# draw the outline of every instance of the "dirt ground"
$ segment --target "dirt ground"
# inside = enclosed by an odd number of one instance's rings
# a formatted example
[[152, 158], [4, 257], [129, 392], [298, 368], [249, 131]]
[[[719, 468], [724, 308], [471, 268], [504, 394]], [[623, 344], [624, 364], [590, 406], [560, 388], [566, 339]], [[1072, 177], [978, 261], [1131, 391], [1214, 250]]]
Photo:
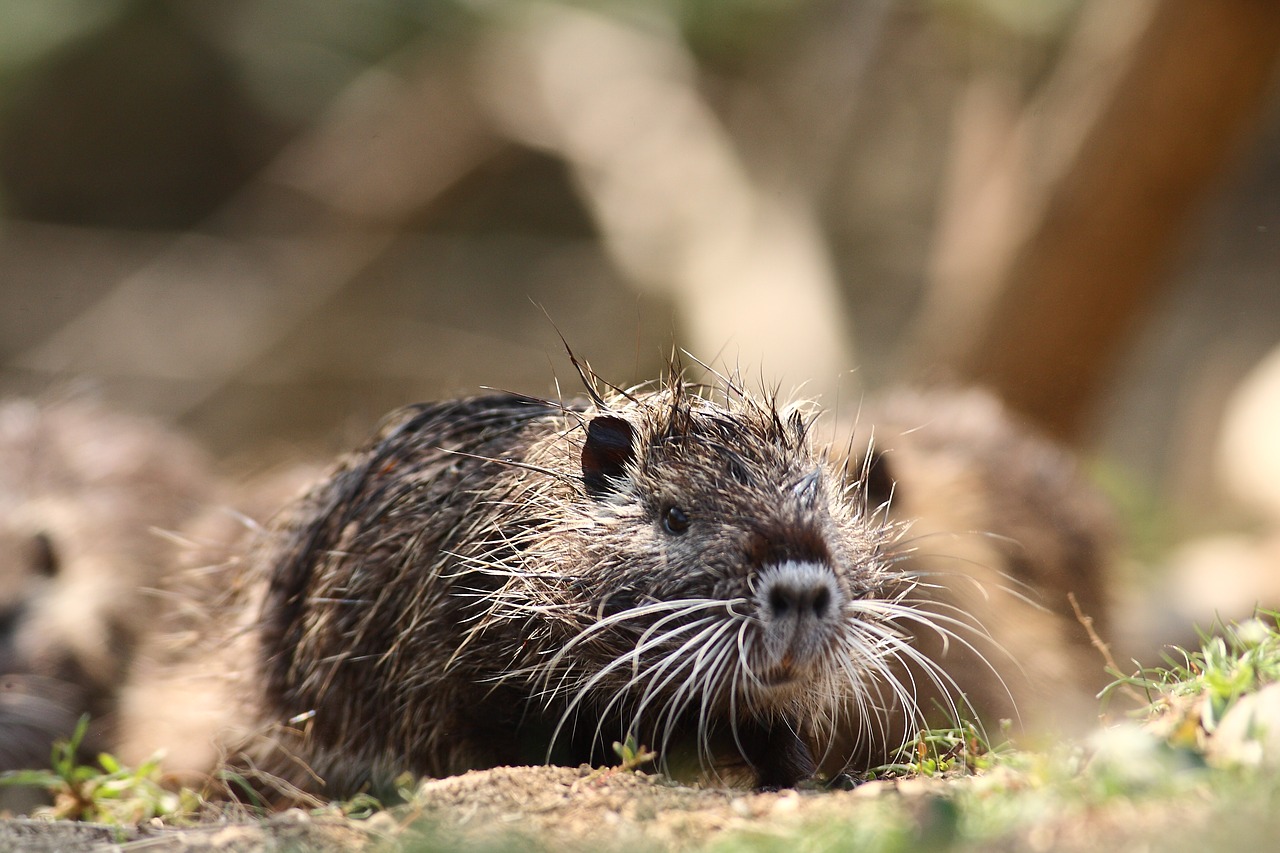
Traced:
[[151, 853], [183, 853], [330, 849], [381, 850], [529, 849], [576, 850], [697, 849], [728, 836], [785, 837], [807, 823], [827, 816], [847, 818], [864, 803], [886, 797], [925, 803], [928, 791], [969, 780], [920, 780], [870, 782], [850, 791], [785, 791], [765, 793], [679, 786], [645, 773], [550, 767], [514, 767], [481, 771], [423, 783], [410, 805], [359, 820], [293, 810], [258, 821], [231, 819], [188, 827], [148, 825], [124, 828], [23, 818], [0, 822], [0, 851], [147, 851]]
[[616, 851], [655, 850], [894, 850], [1094, 850], [1102, 842], [1128, 850], [1173, 816], [1185, 827], [1195, 822], [1186, 810], [1169, 803], [1116, 802], [1113, 807], [1081, 813], [1057, 804], [1028, 822], [1014, 821], [975, 847], [972, 834], [957, 831], [962, 822], [955, 796], [1009, 796], [1010, 777], [978, 776], [873, 781], [847, 791], [797, 791], [761, 792], [683, 787], [647, 773], [549, 767], [517, 767], [475, 772], [423, 783], [410, 804], [360, 820], [294, 809], [262, 820], [228, 818], [186, 827], [147, 825], [126, 828], [26, 819], [0, 821], [0, 852], [46, 853], [76, 851], [171, 853], [236, 853], [254, 851], [354, 850], [423, 853], [460, 850]]

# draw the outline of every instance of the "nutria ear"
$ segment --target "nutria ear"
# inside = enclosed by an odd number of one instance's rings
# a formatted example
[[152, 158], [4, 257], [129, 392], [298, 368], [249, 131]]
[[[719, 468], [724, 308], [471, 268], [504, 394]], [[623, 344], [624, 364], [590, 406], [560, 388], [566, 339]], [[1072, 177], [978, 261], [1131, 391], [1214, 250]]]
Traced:
[[859, 467], [854, 469], [863, 472], [863, 487], [868, 511], [874, 511], [889, 504], [894, 495], [896, 482], [885, 452], [872, 450], [868, 458], [864, 459]]
[[58, 555], [51, 538], [46, 532], [41, 531], [35, 534], [30, 542], [28, 555], [30, 567], [38, 574], [45, 577], [53, 577], [58, 573], [59, 567]]
[[631, 425], [624, 419], [614, 416], [603, 415], [592, 419], [587, 428], [587, 436], [582, 450], [581, 459], [584, 483], [589, 494], [599, 496], [609, 490], [609, 478], [622, 478], [625, 474], [625, 466], [634, 459], [633, 439], [634, 435]]

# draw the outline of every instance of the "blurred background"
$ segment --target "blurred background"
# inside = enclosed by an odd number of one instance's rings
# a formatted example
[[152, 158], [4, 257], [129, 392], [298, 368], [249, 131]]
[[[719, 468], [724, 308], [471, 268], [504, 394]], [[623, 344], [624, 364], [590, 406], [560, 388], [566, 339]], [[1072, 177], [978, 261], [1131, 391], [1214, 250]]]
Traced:
[[[985, 383], [1042, 428], [1084, 451], [1133, 518], [1135, 549], [1152, 551], [1210, 530], [1264, 528], [1280, 511], [1249, 492], [1276, 422], [1265, 405], [1233, 402], [1280, 335], [1280, 9], [1259, 0], [640, 0], [560, 3], [523, 0], [9, 0], [0, 6], [0, 392], [41, 396], [88, 384], [110, 401], [180, 424], [225, 457], [275, 446], [332, 451], [362, 437], [381, 414], [402, 403], [495, 387], [548, 396], [576, 384], [558, 335], [608, 379], [622, 385], [658, 376], [674, 347], [849, 413], [864, 394], [897, 382]], [[1236, 463], [1221, 449], [1224, 424], [1241, 408], [1253, 416]]]

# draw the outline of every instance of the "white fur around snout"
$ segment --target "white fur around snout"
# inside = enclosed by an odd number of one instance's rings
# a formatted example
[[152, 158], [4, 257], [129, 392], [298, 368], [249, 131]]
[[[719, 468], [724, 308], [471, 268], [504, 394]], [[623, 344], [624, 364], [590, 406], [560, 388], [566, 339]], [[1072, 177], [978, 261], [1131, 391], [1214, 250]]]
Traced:
[[[818, 663], [826, 653], [837, 625], [844, 598], [833, 570], [820, 562], [787, 560], [764, 568], [758, 577], [755, 593], [757, 612], [763, 626], [763, 648], [767, 667], [803, 671]], [[785, 613], [777, 614], [771, 599], [780, 588], [788, 588], [793, 598], [799, 598], [800, 608], [793, 605]], [[826, 595], [820, 614], [813, 612], [812, 604], [815, 596]]]

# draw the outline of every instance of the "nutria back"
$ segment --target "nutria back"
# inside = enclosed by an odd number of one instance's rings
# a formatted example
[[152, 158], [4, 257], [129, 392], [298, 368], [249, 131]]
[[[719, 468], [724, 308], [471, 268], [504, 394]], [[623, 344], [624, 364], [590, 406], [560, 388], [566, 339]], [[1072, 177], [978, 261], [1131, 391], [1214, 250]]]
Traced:
[[855, 447], [871, 446], [867, 487], [871, 502], [888, 504], [890, 517], [910, 526], [898, 543], [897, 568], [919, 582], [913, 597], [920, 609], [982, 626], [982, 634], [944, 648], [940, 636], [924, 631], [914, 644], [961, 685], [972, 710], [992, 728], [1003, 718], [1015, 722], [1015, 732], [1081, 729], [1095, 722], [1098, 711], [1097, 693], [1111, 680], [1094, 639], [1109, 639], [1109, 570], [1119, 537], [1110, 505], [1087, 481], [1072, 454], [1023, 423], [985, 390], [947, 388], [894, 390], [867, 402]]

